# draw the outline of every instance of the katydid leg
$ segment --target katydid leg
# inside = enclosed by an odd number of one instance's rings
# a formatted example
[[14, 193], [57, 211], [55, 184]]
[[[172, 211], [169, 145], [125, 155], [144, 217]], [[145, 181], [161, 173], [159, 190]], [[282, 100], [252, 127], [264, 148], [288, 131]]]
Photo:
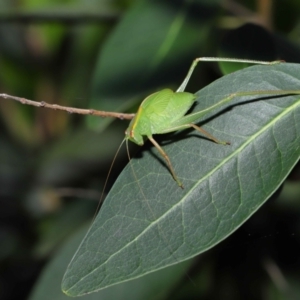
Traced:
[[287, 95], [285, 96], [292, 95], [300, 95], [300, 90], [264, 90], [266, 91], [260, 90], [254, 91], [245, 91], [237, 92], [233, 93], [222, 99], [218, 102], [205, 109], [183, 116], [180, 120], [176, 121], [174, 125], [171, 129], [165, 130], [161, 133], [166, 133], [171, 132], [182, 129], [188, 128], [191, 126], [185, 126], [200, 119], [207, 114], [226, 104], [231, 102], [236, 98], [246, 96], [257, 96], [258, 99], [263, 96], [272, 96]]
[[187, 75], [182, 83], [176, 91], [177, 92], [182, 92], [184, 91], [193, 72], [197, 65], [200, 61], [207, 62], [227, 62], [244, 63], [248, 63], [264, 65], [271, 65], [283, 62], [279, 60], [277, 61], [270, 61], [272, 62], [265, 61], [251, 60], [245, 59], [227, 58], [207, 57], [200, 57], [195, 59], [194, 60], [187, 74]]
[[149, 139], [166, 161], [170, 171], [174, 179], [181, 188], [183, 188], [183, 184], [180, 181], [176, 175], [170, 160], [167, 154], [153, 138], [152, 136], [148, 136]]
[[222, 141], [221, 141], [217, 139], [205, 130], [202, 128], [196, 125], [191, 123], [192, 124], [187, 124], [191, 126], [189, 127], [193, 127], [193, 128], [209, 138], [211, 140], [218, 144], [226, 145], [230, 145], [230, 142]]

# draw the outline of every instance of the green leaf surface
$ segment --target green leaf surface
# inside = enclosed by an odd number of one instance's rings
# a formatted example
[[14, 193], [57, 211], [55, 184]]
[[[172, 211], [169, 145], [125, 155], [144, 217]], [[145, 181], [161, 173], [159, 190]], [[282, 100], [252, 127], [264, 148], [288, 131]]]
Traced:
[[[98, 293], [86, 295], [80, 299], [84, 300], [107, 300], [128, 299], [132, 300], [149, 299], [165, 299], [165, 297], [172, 288], [184, 275], [191, 264], [191, 260], [148, 275], [133, 281], [128, 282], [115, 286], [113, 286]], [[35, 286], [30, 296], [29, 300], [63, 300], [70, 299], [67, 295], [63, 294], [60, 288], [60, 282], [68, 263], [74, 251], [74, 248], [78, 247], [86, 232], [88, 227], [84, 226], [74, 234], [74, 236], [66, 241], [61, 249], [48, 265], [44, 269], [42, 274]]]
[[[275, 96], [261, 96], [258, 91], [257, 96], [246, 96], [237, 98], [228, 105], [207, 116], [200, 124], [217, 138], [231, 142], [230, 146], [218, 145], [204, 138], [194, 131], [185, 131], [166, 136], [160, 143], [168, 154], [179, 177], [185, 186], [183, 190], [178, 187], [155, 148], [145, 149], [125, 168], [107, 197], [101, 210], [70, 264], [64, 277], [62, 287], [66, 294], [76, 296], [99, 290], [114, 284], [138, 277], [173, 264], [183, 261], [207, 250], [223, 240], [245, 222], [277, 189], [299, 159], [300, 147], [300, 95]], [[280, 64], [269, 66], [255, 66], [227, 75], [204, 88], [197, 93], [197, 104], [192, 111], [203, 110], [234, 92], [243, 91], [284, 90], [300, 90], [300, 66], [296, 64]]]

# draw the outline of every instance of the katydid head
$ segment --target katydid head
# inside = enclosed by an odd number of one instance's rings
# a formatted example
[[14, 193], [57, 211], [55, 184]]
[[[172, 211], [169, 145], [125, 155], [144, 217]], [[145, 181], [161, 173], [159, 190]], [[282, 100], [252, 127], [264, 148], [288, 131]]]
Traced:
[[125, 134], [125, 139], [133, 142], [140, 146], [142, 146], [144, 143], [143, 136], [138, 132], [134, 130], [133, 126], [130, 124], [128, 128], [126, 129]]

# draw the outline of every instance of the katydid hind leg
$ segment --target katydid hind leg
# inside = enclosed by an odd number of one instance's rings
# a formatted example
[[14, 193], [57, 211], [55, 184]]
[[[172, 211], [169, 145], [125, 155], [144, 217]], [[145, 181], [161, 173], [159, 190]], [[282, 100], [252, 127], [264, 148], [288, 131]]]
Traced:
[[177, 92], [183, 92], [185, 89], [191, 77], [194, 70], [199, 62], [227, 62], [242, 63], [246, 63], [264, 65], [270, 65], [277, 64], [282, 62], [284, 62], [279, 60], [277, 61], [266, 61], [250, 60], [246, 59], [228, 58], [208, 57], [200, 57], [195, 59], [194, 59], [186, 76], [183, 81], [179, 87], [176, 91]]
[[202, 128], [196, 125], [191, 123], [192, 124], [188, 124], [188, 125], [201, 133], [207, 137], [211, 140], [218, 144], [226, 145], [230, 145], [230, 142], [225, 141], [221, 141], [216, 138], [212, 135]]
[[177, 183], [179, 186], [179, 187], [183, 188], [183, 184], [181, 182], [178, 178], [175, 172], [168, 155], [167, 154], [158, 143], [154, 140], [152, 136], [148, 136], [149, 139], [159, 152], [162, 155], [166, 162], [172, 175], [174, 179]]
[[192, 123], [180, 124], [180, 122], [179, 121], [179, 125], [176, 125], [163, 131], [162, 133], [168, 133], [186, 129], [193, 128], [198, 131], [202, 134], [209, 138], [211, 140], [218, 144], [226, 145], [230, 145], [230, 142], [226, 141], [222, 141], [216, 138], [208, 132], [201, 127], [198, 126]]

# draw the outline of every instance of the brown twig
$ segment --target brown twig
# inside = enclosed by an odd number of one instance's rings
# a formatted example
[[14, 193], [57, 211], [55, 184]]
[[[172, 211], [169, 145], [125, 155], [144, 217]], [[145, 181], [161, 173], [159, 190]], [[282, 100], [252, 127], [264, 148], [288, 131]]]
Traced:
[[110, 117], [129, 120], [134, 119], [132, 118], [136, 115], [135, 114], [131, 114], [114, 112], [102, 111], [91, 109], [84, 109], [76, 108], [54, 104], [50, 104], [43, 101], [39, 102], [19, 97], [13, 96], [6, 94], [2, 93], [0, 96], [1, 98], [13, 100], [19, 102], [23, 104], [39, 107], [49, 108], [49, 109], [65, 111], [72, 114], [73, 113], [85, 115], [91, 115], [103, 117]]

